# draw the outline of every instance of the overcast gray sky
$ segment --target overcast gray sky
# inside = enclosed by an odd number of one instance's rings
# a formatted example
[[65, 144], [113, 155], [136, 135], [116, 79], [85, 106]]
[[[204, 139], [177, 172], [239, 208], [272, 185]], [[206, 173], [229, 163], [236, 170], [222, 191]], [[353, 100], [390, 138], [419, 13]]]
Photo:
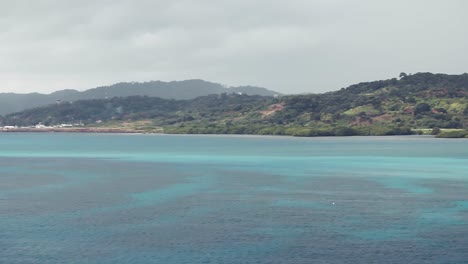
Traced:
[[62, 89], [84, 89], [126, 81], [203, 79], [232, 86], [243, 85], [256, 85], [287, 93], [321, 92], [339, 89], [357, 82], [397, 77], [400, 72], [438, 72], [458, 74], [468, 72], [468, 1], [462, 0], [347, 0], [158, 0], [69, 1], [65, 0], [0, 0], [0, 92], [49, 92]]

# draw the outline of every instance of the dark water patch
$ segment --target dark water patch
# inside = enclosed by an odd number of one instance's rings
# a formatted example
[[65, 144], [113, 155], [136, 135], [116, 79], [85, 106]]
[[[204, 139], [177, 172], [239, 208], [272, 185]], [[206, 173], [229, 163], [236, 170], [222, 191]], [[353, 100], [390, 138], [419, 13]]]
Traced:
[[[430, 145], [435, 142], [427, 139], [391, 138], [303, 139], [281, 138], [184, 137], [76, 135], [21, 135], [20, 142], [10, 135], [1, 138], [0, 181], [0, 205], [0, 259], [6, 263], [251, 263], [467, 263], [468, 179], [465, 174], [468, 168], [466, 146], [452, 141]], [[52, 156], [63, 152], [63, 157]]]

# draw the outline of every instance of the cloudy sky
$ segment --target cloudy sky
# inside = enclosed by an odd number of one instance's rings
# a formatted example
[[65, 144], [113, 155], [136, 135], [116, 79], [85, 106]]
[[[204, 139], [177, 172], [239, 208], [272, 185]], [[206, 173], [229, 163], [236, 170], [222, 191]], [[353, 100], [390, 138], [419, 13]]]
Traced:
[[0, 0], [0, 92], [49, 92], [62, 89], [84, 89], [126, 81], [203, 79], [232, 86], [243, 85], [256, 85], [287, 93], [321, 92], [335, 90], [357, 82], [397, 77], [400, 72], [439, 72], [456, 74], [468, 72], [468, 1], [462, 0], [288, 0], [106, 0], [79, 1], [55, 0]]

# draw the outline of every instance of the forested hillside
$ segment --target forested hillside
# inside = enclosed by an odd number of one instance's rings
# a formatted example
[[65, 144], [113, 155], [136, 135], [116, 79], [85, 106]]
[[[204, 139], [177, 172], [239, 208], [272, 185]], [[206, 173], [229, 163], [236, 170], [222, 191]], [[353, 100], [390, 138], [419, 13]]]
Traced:
[[168, 99], [191, 99], [202, 96], [225, 93], [239, 93], [251, 95], [257, 95], [268, 96], [279, 95], [279, 93], [259, 87], [251, 86], [227, 87], [220, 84], [201, 80], [188, 80], [184, 81], [180, 81], [164, 82], [160, 81], [140, 82], [123, 82], [108, 86], [99, 87], [80, 92], [75, 90], [62, 90], [48, 94], [32, 93], [28, 94], [0, 93], [0, 115], [21, 111], [34, 107], [42, 106], [58, 102], [71, 102], [79, 100], [96, 99], [103, 99], [115, 97], [142, 96], [158, 97]]
[[411, 134], [415, 128], [446, 128], [459, 129], [468, 127], [468, 74], [454, 75], [423, 73], [408, 75], [402, 73], [399, 78], [380, 81], [360, 83], [337, 91], [320, 94], [298, 95], [283, 96], [279, 98], [233, 94], [210, 95], [188, 100], [170, 100], [152, 97], [138, 96], [124, 98], [118, 97], [108, 99], [86, 100], [70, 103], [64, 102], [4, 116], [2, 121], [3, 125], [16, 125], [21, 126], [34, 125], [40, 122], [46, 125], [81, 122], [89, 126], [118, 126], [123, 123], [128, 124], [134, 123], [135, 130], [151, 132], [155, 128], [163, 128], [166, 133], [217, 133], [291, 135], [301, 136], [354, 135], [378, 135]]

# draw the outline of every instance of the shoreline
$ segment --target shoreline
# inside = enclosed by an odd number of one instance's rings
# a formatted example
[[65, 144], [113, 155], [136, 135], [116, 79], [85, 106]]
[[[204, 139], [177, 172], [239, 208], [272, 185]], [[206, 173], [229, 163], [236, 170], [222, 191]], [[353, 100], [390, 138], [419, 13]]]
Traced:
[[137, 134], [158, 135], [162, 135], [183, 136], [187, 135], [194, 136], [222, 136], [245, 137], [245, 136], [252, 137], [280, 137], [303, 138], [333, 138], [356, 137], [381, 137], [404, 136], [422, 136], [420, 135], [404, 135], [370, 136], [314, 136], [306, 137], [287, 135], [272, 135], [250, 134], [201, 134], [195, 133], [191, 134], [173, 133], [155, 132], [151, 132], [139, 130], [130, 129], [112, 128], [16, 128], [14, 129], [0, 130], [0, 133], [75, 133], [116, 134]]
[[129, 129], [113, 128], [13, 128], [11, 129], [0, 130], [0, 133], [16, 133], [20, 132], [25, 133], [56, 133], [54, 132], [61, 133], [146, 133], [143, 131]]
[[[312, 136], [306, 137], [287, 135], [271, 135], [249, 134], [199, 134], [195, 133], [191, 134], [171, 133], [157, 132], [152, 131], [152, 132], [140, 130], [131, 129], [113, 128], [106, 128], [90, 127], [88, 128], [15, 128], [0, 130], [0, 133], [80, 133], [103, 134], [137, 134], [160, 135], [173, 135], [210, 136], [236, 136], [243, 137], [241, 136], [260, 137], [282, 137], [305, 138], [327, 138], [360, 137], [382, 137], [409, 136], [429, 137], [443, 139], [454, 139], [456, 138], [444, 137], [438, 137], [431, 135], [368, 135], [340, 136]], [[468, 139], [466, 138], [457, 138], [460, 139]]]

